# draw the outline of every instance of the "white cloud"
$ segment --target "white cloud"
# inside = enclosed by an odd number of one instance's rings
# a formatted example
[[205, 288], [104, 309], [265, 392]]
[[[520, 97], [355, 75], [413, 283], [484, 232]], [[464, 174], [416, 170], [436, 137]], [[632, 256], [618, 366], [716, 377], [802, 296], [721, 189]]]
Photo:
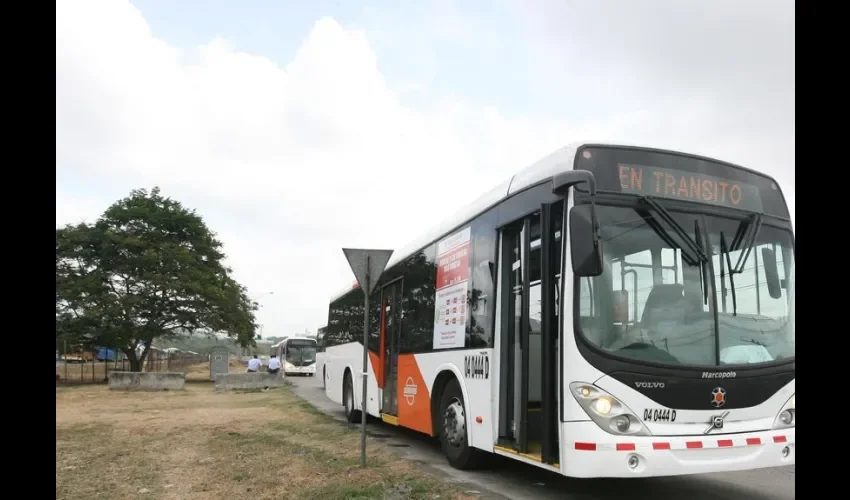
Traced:
[[[92, 216], [102, 212], [105, 207], [99, 205], [88, 199], [84, 198], [71, 196], [64, 192], [61, 186], [57, 185], [56, 198], [56, 217], [57, 223], [77, 224], [89, 220]], [[115, 200], [109, 200], [108, 203]]]
[[578, 94], [596, 96], [585, 101], [603, 117], [613, 109], [639, 111], [640, 128], [624, 127], [637, 134], [662, 140], [666, 146], [698, 151], [774, 175], [792, 201], [795, 181], [795, 9], [793, 0], [754, 0], [746, 2], [719, 0], [710, 3], [657, 0], [652, 2], [556, 0], [508, 0], [515, 5], [530, 37], [536, 39], [535, 66], [541, 77], [537, 79], [542, 89], [568, 86]]
[[[579, 136], [616, 138], [708, 153], [776, 173], [762, 163], [765, 151], [791, 169], [790, 178], [779, 178], [786, 192], [793, 193], [793, 114], [790, 127], [790, 144], [776, 145], [776, 138], [745, 130], [727, 134], [717, 128], [734, 119], [712, 94], [683, 106], [682, 96], [652, 105], [630, 107], [621, 113], [607, 112], [593, 121], [546, 120], [532, 117], [506, 117], [495, 108], [483, 109], [456, 99], [442, 99], [425, 111], [402, 105], [399, 89], [391, 88], [378, 68], [376, 55], [362, 31], [344, 27], [330, 17], [318, 20], [291, 62], [282, 67], [267, 58], [238, 51], [218, 38], [201, 47], [180, 50], [153, 36], [141, 12], [129, 3], [115, 0], [57, 1], [57, 224], [96, 217], [107, 205], [137, 187], [161, 186], [166, 193], [199, 210], [223, 241], [237, 278], [256, 294], [274, 290], [275, 295], [263, 297], [260, 317], [266, 335], [313, 329], [325, 323], [327, 296], [352, 279], [340, 247], [364, 245], [396, 248], [450, 212], [534, 160]], [[541, 41], [540, 50], [557, 50], [557, 42]], [[422, 87], [422, 82], [407, 82], [405, 90]], [[589, 95], [587, 100], [604, 100], [604, 96]], [[789, 139], [785, 128], [778, 140]], [[457, 34], [457, 25], [445, 29]]]

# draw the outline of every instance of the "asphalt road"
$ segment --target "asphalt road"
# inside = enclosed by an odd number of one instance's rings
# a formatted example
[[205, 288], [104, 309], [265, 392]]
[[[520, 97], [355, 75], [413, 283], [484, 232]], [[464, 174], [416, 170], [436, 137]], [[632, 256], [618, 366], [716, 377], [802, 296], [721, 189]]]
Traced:
[[[486, 471], [465, 472], [456, 470], [449, 466], [435, 441], [423, 435], [376, 421], [369, 420], [368, 431], [371, 436], [397, 448], [404, 458], [418, 462], [427, 469], [448, 481], [458, 483], [468, 490], [481, 492], [485, 497], [516, 500], [535, 499], [619, 499], [623, 498], [657, 500], [665, 499], [708, 500], [722, 499], [727, 500], [795, 499], [795, 466], [722, 474], [644, 479], [605, 479], [587, 480], [566, 478], [523, 463], [498, 457], [491, 469]], [[317, 408], [343, 422], [343, 409], [326, 398], [322, 389], [320, 377], [288, 377], [293, 383], [293, 390]]]

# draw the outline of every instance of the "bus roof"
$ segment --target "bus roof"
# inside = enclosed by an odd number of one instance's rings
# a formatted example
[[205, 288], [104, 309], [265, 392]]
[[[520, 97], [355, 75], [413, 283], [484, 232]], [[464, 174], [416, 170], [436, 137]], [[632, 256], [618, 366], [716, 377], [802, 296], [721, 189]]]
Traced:
[[291, 336], [285, 337], [275, 344], [269, 348], [275, 348], [291, 340], [305, 340], [317, 342], [317, 341], [314, 337], [310, 337], [295, 335], [297, 336]]
[[298, 335], [294, 336], [288, 337], [283, 340], [283, 342], [291, 340], [307, 340], [316, 341], [315, 337], [311, 337], [305, 336]]
[[[438, 224], [425, 232], [393, 254], [386, 267], [387, 269], [404, 260], [441, 237], [458, 228], [500, 202], [525, 189], [551, 179], [556, 175], [573, 169], [576, 151], [583, 146], [629, 147], [701, 158], [725, 164], [773, 179], [765, 174], [719, 160], [694, 154], [671, 150], [667, 150], [641, 145], [622, 142], [600, 141], [582, 141], [570, 143], [521, 170], [468, 205], [458, 210]], [[350, 285], [332, 296], [331, 302], [343, 297], [357, 287]]]

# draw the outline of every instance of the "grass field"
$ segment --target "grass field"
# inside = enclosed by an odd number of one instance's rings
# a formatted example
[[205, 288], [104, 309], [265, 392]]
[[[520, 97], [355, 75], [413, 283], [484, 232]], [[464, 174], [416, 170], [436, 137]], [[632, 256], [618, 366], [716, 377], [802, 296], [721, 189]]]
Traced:
[[372, 499], [390, 500], [413, 499], [473, 499], [458, 489], [418, 469], [413, 463], [399, 459], [390, 448], [370, 439], [368, 469], [359, 469], [359, 433], [323, 415], [286, 389], [249, 393], [216, 393], [211, 384], [186, 384], [186, 391], [150, 393], [109, 391], [104, 385], [57, 387], [56, 498], [122, 499], [127, 498], [198, 499]]

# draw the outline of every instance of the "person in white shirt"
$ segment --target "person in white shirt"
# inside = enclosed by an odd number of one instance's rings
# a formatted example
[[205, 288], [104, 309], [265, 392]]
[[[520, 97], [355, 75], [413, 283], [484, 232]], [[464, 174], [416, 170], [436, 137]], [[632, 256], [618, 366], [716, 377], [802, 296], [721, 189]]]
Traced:
[[248, 364], [248, 368], [247, 370], [249, 373], [254, 372], [258, 372], [261, 366], [261, 361], [259, 360], [257, 355], [254, 355], [252, 359], [249, 360]]
[[272, 354], [268, 364], [268, 373], [273, 374], [277, 374], [281, 368], [281, 364], [280, 360], [275, 356], [277, 355]]

